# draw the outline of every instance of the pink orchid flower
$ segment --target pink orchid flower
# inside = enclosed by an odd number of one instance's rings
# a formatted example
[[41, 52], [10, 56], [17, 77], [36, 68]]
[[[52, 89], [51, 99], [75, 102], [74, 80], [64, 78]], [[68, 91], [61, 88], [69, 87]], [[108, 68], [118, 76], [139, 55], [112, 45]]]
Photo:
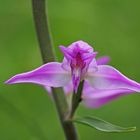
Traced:
[[129, 94], [135, 92], [140, 92], [140, 84], [128, 78], [111, 66], [107, 65], [103, 65], [108, 62], [108, 58], [107, 57], [100, 59], [96, 62], [96, 59], [95, 59], [97, 52], [94, 52], [93, 48], [88, 44], [82, 41], [77, 41], [68, 46], [67, 48], [63, 46], [59, 46], [64, 55], [64, 58], [62, 63], [56, 62], [51, 62], [44, 65], [32, 71], [20, 74], [18, 74], [14, 76], [7, 81], [6, 82], [7, 84], [24, 83], [32, 83], [41, 85], [47, 87], [63, 87], [66, 93], [73, 89], [76, 94], [80, 81], [84, 80], [85, 81], [83, 89], [82, 98], [85, 104], [89, 107], [99, 107], [102, 105], [123, 95]]
[[[74, 90], [73, 89], [73, 85], [71, 80], [68, 85], [67, 83], [66, 87], [65, 85], [63, 88], [65, 95], [67, 95], [72, 94]], [[110, 59], [108, 56], [101, 56], [103, 57], [99, 57], [96, 61], [97, 64], [99, 65], [103, 65], [109, 63]], [[48, 86], [44, 86], [44, 88], [49, 92], [47, 93], [52, 94], [52, 92], [51, 87]], [[85, 91], [85, 87], [86, 89], [89, 88], [89, 86], [84, 86], [83, 90]], [[86, 81], [87, 83], [86, 79], [84, 83], [86, 85]]]

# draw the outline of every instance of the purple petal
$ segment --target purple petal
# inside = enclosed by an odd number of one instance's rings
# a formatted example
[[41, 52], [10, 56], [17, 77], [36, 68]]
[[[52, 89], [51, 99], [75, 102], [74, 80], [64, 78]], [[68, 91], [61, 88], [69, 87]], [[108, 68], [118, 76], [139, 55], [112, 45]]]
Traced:
[[[65, 95], [68, 95], [73, 93], [73, 85], [71, 80], [67, 85], [63, 87], [63, 88]], [[44, 86], [44, 87], [47, 91], [49, 94], [50, 96], [52, 93], [52, 88], [48, 86]]]
[[70, 49], [63, 46], [59, 46], [60, 49], [63, 53], [65, 57], [68, 61], [69, 62], [73, 57], [73, 51]]
[[73, 86], [72, 81], [71, 82], [64, 87], [63, 86], [64, 92], [66, 95], [71, 94], [72, 94], [74, 89], [73, 90]]
[[97, 70], [98, 69], [96, 59], [93, 59], [89, 65], [88, 69], [88, 73], [95, 73]]
[[65, 69], [65, 70], [70, 72], [71, 70], [70, 64], [64, 56], [64, 58], [62, 62], [62, 68]]
[[119, 71], [112, 67], [107, 65], [100, 65], [99, 64], [98, 69], [95, 73], [88, 73], [87, 77], [86, 77], [89, 82], [93, 88], [106, 90], [115, 89], [126, 89], [131, 90], [136, 92], [140, 92], [140, 84], [128, 78], [119, 72]]
[[44, 87], [47, 91], [50, 96], [52, 93], [52, 88], [48, 86], [44, 86]]
[[80, 83], [81, 77], [81, 70], [79, 69], [73, 69], [72, 74], [72, 80], [75, 93], [77, 93], [77, 90]]
[[22, 83], [31, 83], [43, 85], [53, 87], [60, 87], [64, 86], [69, 83], [69, 82], [71, 79], [70, 73], [69, 73], [66, 71], [61, 67], [61, 63], [53, 62], [49, 63], [48, 63], [32, 71], [20, 74], [18, 74], [12, 77], [12, 78], [5, 82], [5, 83], [9, 84]]
[[81, 40], [77, 41], [68, 46], [68, 48], [72, 49], [72, 50], [76, 48], [74, 47], [78, 47], [82, 50], [86, 50], [85, 51], [93, 53], [91, 52], [93, 52], [93, 48], [87, 43]]
[[[77, 41], [73, 43], [67, 47], [67, 48], [61, 45], [62, 46], [59, 46], [60, 49], [63, 53], [65, 57], [68, 61], [68, 62], [71, 61], [74, 56], [75, 58], [75, 56], [78, 52], [82, 52], [80, 53], [85, 54], [85, 59], [90, 57], [92, 54], [93, 56], [92, 52], [93, 54], [93, 49], [90, 45], [83, 41]], [[95, 57], [97, 53], [95, 51], [94, 53], [94, 57]]]
[[82, 96], [83, 102], [87, 107], [92, 108], [96, 108], [101, 107], [101, 106], [110, 102], [122, 96], [123, 96], [133, 93], [134, 91], [126, 89], [108, 89], [110, 90], [104, 89], [101, 90], [93, 88], [86, 82], [85, 82], [83, 91], [83, 95]]
[[110, 57], [106, 56], [104, 56], [99, 58], [95, 61], [97, 61], [97, 65], [104, 65], [108, 63], [109, 63], [110, 59]]

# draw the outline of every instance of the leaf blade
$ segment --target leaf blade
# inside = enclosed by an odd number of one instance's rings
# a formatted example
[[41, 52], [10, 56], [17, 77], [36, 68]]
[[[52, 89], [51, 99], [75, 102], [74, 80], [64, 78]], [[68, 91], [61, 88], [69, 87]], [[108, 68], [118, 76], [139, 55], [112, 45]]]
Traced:
[[91, 127], [104, 132], [128, 132], [135, 131], [136, 129], [136, 127], [123, 127], [116, 125], [110, 123], [99, 118], [95, 117], [85, 116], [87, 117], [81, 117], [73, 119], [73, 122], [83, 124]]

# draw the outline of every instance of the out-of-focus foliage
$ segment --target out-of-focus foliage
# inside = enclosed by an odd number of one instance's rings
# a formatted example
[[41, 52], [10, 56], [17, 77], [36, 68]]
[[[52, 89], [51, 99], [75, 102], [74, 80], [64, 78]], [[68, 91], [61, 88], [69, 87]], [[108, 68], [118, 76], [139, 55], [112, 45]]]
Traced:
[[[15, 74], [34, 69], [42, 64], [33, 23], [31, 1], [27, 0], [21, 1], [17, 0], [1, 1], [0, 8], [0, 75], [1, 79], [0, 98], [0, 140], [52, 140], [56, 139], [60, 140], [64, 140], [63, 132], [61, 129], [53, 102], [42, 87], [36, 86], [31, 84], [29, 85], [24, 84], [14, 85], [4, 85], [3, 82], [11, 76]], [[140, 1], [138, 0], [62, 0], [49, 0], [49, 10], [50, 24], [57, 55], [60, 62], [62, 58], [62, 56], [57, 46], [61, 44], [67, 45], [77, 40], [83, 40], [94, 46], [95, 50], [99, 52], [99, 56], [104, 55], [109, 55], [111, 58], [111, 65], [116, 67], [127, 76], [140, 82], [140, 34], [140, 7], [139, 9]], [[122, 98], [103, 107], [95, 110], [87, 109], [81, 105], [78, 111], [78, 115], [94, 115], [122, 126], [137, 126], [137, 131], [135, 132], [118, 134], [110, 133], [102, 133], [85, 126], [77, 125], [78, 131], [80, 136], [80, 140], [98, 140], [102, 139], [107, 140], [139, 140], [140, 128], [140, 114], [139, 110], [140, 102], [140, 94], [136, 94]]]

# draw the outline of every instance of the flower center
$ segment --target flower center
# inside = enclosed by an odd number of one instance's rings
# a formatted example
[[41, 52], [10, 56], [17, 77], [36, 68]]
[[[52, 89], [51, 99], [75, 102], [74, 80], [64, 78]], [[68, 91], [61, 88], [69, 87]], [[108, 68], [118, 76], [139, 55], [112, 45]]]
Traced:
[[80, 69], [78, 68], [83, 69], [85, 65], [85, 62], [83, 60], [80, 52], [79, 51], [71, 62], [71, 68], [74, 69], [72, 68], [76, 69]]

